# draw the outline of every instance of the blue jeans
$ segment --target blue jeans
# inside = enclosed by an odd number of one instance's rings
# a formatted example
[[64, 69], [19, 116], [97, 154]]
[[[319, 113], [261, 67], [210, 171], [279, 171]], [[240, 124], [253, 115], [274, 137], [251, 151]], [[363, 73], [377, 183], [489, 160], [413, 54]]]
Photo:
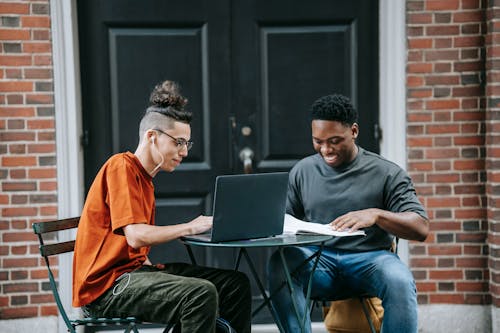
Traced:
[[[313, 277], [311, 293], [311, 298], [316, 299], [332, 300], [346, 298], [353, 295], [366, 294], [379, 297], [382, 301], [384, 309], [384, 317], [381, 332], [390, 333], [394, 332], [417, 333], [417, 310], [416, 287], [412, 274], [406, 265], [401, 261], [397, 255], [385, 250], [362, 252], [353, 252], [324, 248]], [[283, 283], [286, 279], [279, 252], [275, 252], [270, 259], [268, 270], [269, 276], [269, 286], [271, 293], [282, 287], [272, 299], [273, 303], [280, 321], [287, 333], [300, 332], [299, 322], [295, 314], [289, 290]], [[292, 276], [295, 292], [294, 296], [297, 301], [301, 316], [303, 316], [307, 284], [314, 262], [310, 261], [301, 267], [305, 259], [319, 249], [316, 245], [308, 247], [288, 247], [284, 249], [284, 254], [290, 273], [299, 268]], [[306, 332], [311, 332], [309, 310], [306, 315]]]

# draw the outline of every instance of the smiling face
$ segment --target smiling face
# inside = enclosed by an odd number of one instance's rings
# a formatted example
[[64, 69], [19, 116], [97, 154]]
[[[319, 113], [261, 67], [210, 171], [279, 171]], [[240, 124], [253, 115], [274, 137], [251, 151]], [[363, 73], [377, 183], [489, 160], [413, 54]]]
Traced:
[[355, 123], [349, 126], [337, 121], [325, 120], [316, 119], [312, 121], [312, 139], [314, 148], [323, 158], [328, 165], [334, 168], [340, 167], [344, 164], [352, 161], [356, 157], [357, 151], [355, 140], [358, 135], [358, 125]]

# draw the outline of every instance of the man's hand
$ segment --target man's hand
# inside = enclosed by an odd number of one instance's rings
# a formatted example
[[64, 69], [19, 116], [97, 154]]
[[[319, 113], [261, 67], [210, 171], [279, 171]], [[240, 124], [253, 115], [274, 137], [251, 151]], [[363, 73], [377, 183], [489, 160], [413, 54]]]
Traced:
[[186, 224], [190, 227], [190, 234], [199, 234], [204, 232], [212, 228], [213, 221], [213, 217], [211, 216], [207, 216], [201, 215]]
[[379, 210], [374, 208], [373, 208], [350, 212], [339, 217], [334, 220], [330, 224], [333, 230], [340, 231], [344, 231], [347, 229], [350, 231], [354, 231], [372, 226], [376, 223], [379, 217]]
[[350, 212], [337, 218], [330, 223], [333, 230], [342, 231], [348, 229], [352, 231], [369, 227], [375, 224], [379, 227], [400, 238], [412, 240], [424, 241], [428, 235], [429, 229], [429, 221], [414, 212], [403, 212], [397, 213], [375, 208], [361, 210]]

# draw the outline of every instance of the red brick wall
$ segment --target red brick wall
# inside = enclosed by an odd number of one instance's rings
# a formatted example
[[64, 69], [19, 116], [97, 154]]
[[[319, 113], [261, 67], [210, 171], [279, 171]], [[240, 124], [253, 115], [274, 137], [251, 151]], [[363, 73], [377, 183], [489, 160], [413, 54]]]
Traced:
[[31, 229], [31, 222], [57, 217], [57, 197], [55, 136], [50, 19], [49, 0], [25, 1], [0, 2], [0, 238], [0, 289], [0, 319], [31, 317], [57, 314], [47, 282], [47, 273], [39, 258], [37, 244]]
[[431, 234], [424, 244], [412, 243], [410, 250], [411, 257], [410, 264], [416, 278], [420, 303], [490, 304], [491, 300], [489, 289], [488, 248], [486, 241], [488, 229], [486, 193], [485, 150], [485, 62], [484, 47], [486, 30], [485, 19], [486, 1], [474, 0], [409, 0], [407, 4], [408, 61], [407, 66], [407, 121], [408, 169], [417, 186], [417, 190], [429, 212], [431, 220]]
[[[432, 221], [430, 238], [424, 243], [410, 243], [410, 263], [417, 281], [420, 303], [489, 304], [492, 300], [496, 306], [500, 306], [500, 154], [500, 116], [500, 73], [494, 69], [500, 67], [500, 33], [500, 8], [494, 7], [495, 1], [477, 0], [407, 0], [408, 62], [407, 66], [408, 168]], [[50, 35], [49, 0], [20, 1], [0, 2], [0, 289], [0, 319], [43, 316], [57, 313], [48, 287], [46, 270], [39, 258], [31, 227], [33, 221], [55, 218], [57, 214], [57, 195], [52, 66]]]
[[490, 1], [491, 7], [487, 8], [487, 28], [488, 32], [486, 40], [486, 76], [487, 80], [486, 91], [486, 159], [487, 181], [486, 192], [488, 200], [488, 212], [489, 230], [488, 241], [490, 245], [489, 265], [490, 271], [490, 289], [494, 305], [500, 308], [500, 1]]

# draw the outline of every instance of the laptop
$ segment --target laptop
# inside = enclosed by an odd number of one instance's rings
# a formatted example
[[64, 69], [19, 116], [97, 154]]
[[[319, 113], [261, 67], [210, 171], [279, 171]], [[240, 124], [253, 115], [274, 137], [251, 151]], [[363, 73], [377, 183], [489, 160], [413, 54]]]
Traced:
[[282, 234], [283, 230], [288, 178], [288, 172], [275, 172], [271, 173], [228, 175], [217, 176], [215, 186], [213, 209], [213, 225], [210, 232], [202, 234], [186, 236], [182, 238], [185, 239], [206, 242], [219, 242], [269, 237]]

